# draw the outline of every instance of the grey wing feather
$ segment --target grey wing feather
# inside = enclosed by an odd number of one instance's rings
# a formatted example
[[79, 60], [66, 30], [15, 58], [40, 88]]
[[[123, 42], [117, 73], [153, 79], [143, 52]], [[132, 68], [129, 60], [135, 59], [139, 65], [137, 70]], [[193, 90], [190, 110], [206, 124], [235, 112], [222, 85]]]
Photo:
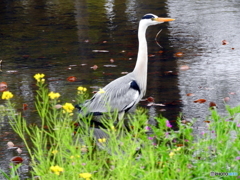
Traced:
[[93, 112], [105, 112], [117, 110], [119, 112], [128, 110], [132, 107], [137, 103], [138, 103], [141, 98], [140, 95], [140, 91], [135, 88], [131, 88], [131, 84], [134, 80], [134, 76], [130, 73], [125, 76], [119, 78], [113, 81], [103, 88], [104, 92], [105, 93], [98, 92], [89, 100], [84, 103], [83, 106], [85, 109], [85, 113], [87, 114]]

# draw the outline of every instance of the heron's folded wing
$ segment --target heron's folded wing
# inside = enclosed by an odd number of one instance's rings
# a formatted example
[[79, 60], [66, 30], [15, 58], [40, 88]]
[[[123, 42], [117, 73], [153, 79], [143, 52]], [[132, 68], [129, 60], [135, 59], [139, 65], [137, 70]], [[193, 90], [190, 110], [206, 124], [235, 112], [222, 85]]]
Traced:
[[117, 79], [108, 84], [108, 85], [104, 87], [102, 92], [97, 92], [93, 97], [93, 98], [86, 102], [84, 106], [86, 106], [88, 112], [106, 112], [115, 110], [120, 111], [127, 111], [137, 103], [141, 99], [140, 94], [140, 90], [138, 84], [130, 77], [124, 76], [122, 77]]

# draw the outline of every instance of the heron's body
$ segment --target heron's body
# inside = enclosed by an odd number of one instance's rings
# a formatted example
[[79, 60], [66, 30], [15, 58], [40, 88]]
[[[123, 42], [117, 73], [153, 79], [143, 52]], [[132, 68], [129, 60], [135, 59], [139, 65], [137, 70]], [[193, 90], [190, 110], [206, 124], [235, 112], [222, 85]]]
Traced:
[[139, 44], [138, 51], [137, 61], [134, 70], [130, 73], [115, 80], [106, 85], [102, 90], [97, 92], [91, 99], [86, 101], [84, 104], [80, 105], [80, 113], [84, 115], [92, 114], [99, 115], [105, 112], [110, 112], [117, 111], [120, 115], [133, 109], [145, 94], [146, 90], [147, 78], [147, 74], [148, 54], [146, 37], [145, 37], [147, 26], [159, 24], [166, 21], [171, 21], [175, 19], [163, 18], [159, 18], [155, 15], [151, 14], [145, 14], [139, 24], [138, 35]]

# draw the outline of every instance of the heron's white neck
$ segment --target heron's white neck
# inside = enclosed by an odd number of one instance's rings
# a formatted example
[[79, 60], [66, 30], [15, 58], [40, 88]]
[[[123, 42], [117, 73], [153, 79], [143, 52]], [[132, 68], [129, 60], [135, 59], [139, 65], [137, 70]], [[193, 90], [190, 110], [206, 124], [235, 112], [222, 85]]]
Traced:
[[135, 67], [133, 71], [133, 75], [134, 74], [138, 84], [139, 84], [141, 90], [142, 90], [141, 94], [144, 95], [145, 95], [147, 82], [147, 78], [148, 60], [148, 51], [146, 37], [146, 31], [148, 26], [146, 26], [146, 24], [140, 21], [139, 25], [138, 34], [138, 39], [139, 43], [137, 59]]

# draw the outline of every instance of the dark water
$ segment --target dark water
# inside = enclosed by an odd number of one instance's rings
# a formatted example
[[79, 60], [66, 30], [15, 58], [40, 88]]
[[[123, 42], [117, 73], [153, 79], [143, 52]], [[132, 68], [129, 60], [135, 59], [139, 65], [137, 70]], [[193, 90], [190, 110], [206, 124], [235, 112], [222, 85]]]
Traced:
[[[225, 114], [223, 98], [230, 97], [228, 104], [234, 106], [239, 104], [240, 94], [239, 90], [240, 48], [240, 26], [239, 22], [240, 12], [240, 2], [232, 0], [203, 0], [199, 1], [155, 0], [150, 1], [144, 0], [102, 0], [98, 1], [90, 0], [42, 0], [38, 1], [28, 0], [5, 0], [0, 3], [0, 35], [1, 41], [0, 60], [3, 60], [0, 81], [8, 82], [8, 88], [15, 96], [12, 101], [16, 102], [16, 107], [21, 111], [23, 102], [28, 104], [28, 110], [23, 112], [24, 116], [32, 122], [36, 121], [32, 113], [34, 109], [35, 81], [32, 76], [37, 73], [44, 73], [51, 91], [60, 92], [63, 102], [71, 102], [74, 98], [78, 86], [85, 86], [91, 91], [97, 90], [116, 78], [122, 75], [122, 72], [131, 72], [135, 64], [138, 43], [137, 38], [138, 20], [145, 14], [150, 12], [163, 17], [171, 17], [177, 19], [172, 22], [150, 27], [147, 32], [149, 55], [149, 66], [148, 85], [146, 97], [153, 96], [156, 103], [165, 103], [165, 107], [148, 107], [150, 115], [162, 114], [170, 120], [175, 121], [180, 112], [187, 119], [196, 118], [195, 128], [200, 127], [204, 128], [203, 120], [208, 114], [208, 106], [211, 101], [216, 103], [220, 113]], [[23, 146], [21, 140], [14, 134], [6, 120], [2, 118], [0, 124], [0, 168], [7, 169], [10, 154], [6, 149], [6, 142], [11, 141], [18, 145]], [[206, 103], [201, 104], [192, 102], [199, 98], [207, 99]], [[162, 48], [157, 45], [154, 39], [160, 29], [163, 29], [157, 39]], [[69, 83], [66, 79], [70, 76], [75, 76], [77, 81]], [[186, 65], [189, 70], [181, 70], [181, 65]], [[178, 51], [184, 54], [179, 57], [175, 56]], [[222, 46], [222, 40], [226, 40], [228, 44]], [[141, 102], [142, 106], [146, 108], [147, 102]], [[97, 65], [98, 69], [94, 70], [90, 67]], [[196, 96], [187, 96], [186, 93], [192, 93]], [[108, 52], [100, 52], [95, 50], [105, 50]], [[5, 102], [0, 100], [1, 105]], [[114, 60], [113, 64], [110, 59]]]

